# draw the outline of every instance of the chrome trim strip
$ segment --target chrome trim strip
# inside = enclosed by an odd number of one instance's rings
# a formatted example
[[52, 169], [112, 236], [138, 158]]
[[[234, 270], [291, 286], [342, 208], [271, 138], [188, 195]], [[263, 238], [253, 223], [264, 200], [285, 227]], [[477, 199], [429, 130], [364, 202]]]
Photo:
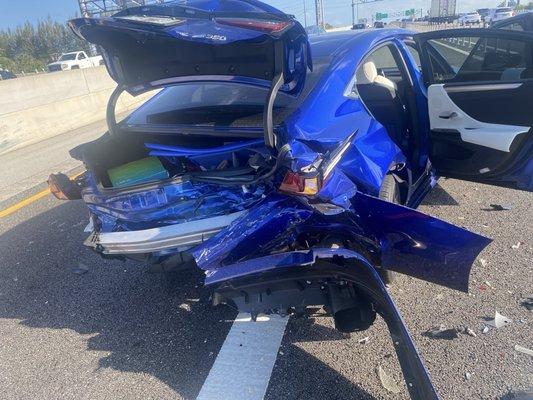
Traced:
[[494, 90], [510, 90], [519, 88], [523, 83], [496, 83], [494, 84], [488, 84], [466, 85], [445, 87], [446, 93], [467, 92], [489, 91]]
[[231, 214], [157, 228], [135, 231], [100, 233], [94, 232], [85, 240], [84, 244], [89, 247], [93, 247], [104, 254], [140, 254], [178, 248], [182, 251], [201, 243], [217, 233], [243, 214], [245, 210]]

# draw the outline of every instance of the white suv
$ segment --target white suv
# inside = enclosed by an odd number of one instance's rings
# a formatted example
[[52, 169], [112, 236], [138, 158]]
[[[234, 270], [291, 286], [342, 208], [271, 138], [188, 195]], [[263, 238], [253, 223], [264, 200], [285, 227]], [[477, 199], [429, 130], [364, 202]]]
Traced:
[[489, 23], [493, 23], [499, 21], [512, 17], [516, 14], [515, 13], [513, 9], [509, 7], [501, 7], [492, 9], [491, 8], [488, 18]]
[[480, 24], [482, 21], [480, 14], [478, 12], [474, 11], [474, 12], [467, 13], [460, 16], [458, 19], [459, 24], [463, 25], [468, 24]]

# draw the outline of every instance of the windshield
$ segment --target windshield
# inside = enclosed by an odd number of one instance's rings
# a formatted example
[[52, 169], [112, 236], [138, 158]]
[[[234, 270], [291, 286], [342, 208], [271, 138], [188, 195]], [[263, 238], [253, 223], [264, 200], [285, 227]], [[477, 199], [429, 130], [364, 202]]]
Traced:
[[[263, 109], [268, 93], [268, 88], [259, 87], [227, 82], [196, 82], [182, 84], [165, 88], [126, 119], [126, 125], [185, 125], [223, 127], [263, 127]], [[279, 91], [274, 106], [274, 122], [278, 124], [299, 106], [315, 86], [325, 69], [329, 66], [330, 58], [313, 58], [313, 71], [307, 73], [304, 87], [298, 98]]]
[[59, 59], [59, 61], [62, 61], [75, 60], [76, 56], [77, 53], [70, 53], [66, 54], [63, 54]]
[[496, 13], [503, 13], [510, 12], [513, 10], [510, 8], [500, 8], [502, 9], [498, 9], [497, 8]]

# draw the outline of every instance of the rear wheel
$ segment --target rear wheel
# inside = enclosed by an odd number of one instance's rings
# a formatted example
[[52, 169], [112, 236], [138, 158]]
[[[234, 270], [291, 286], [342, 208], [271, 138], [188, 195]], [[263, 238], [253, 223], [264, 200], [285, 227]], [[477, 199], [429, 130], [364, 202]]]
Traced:
[[[400, 189], [398, 183], [392, 174], [387, 174], [384, 178], [380, 190], [379, 194], [379, 198], [386, 201], [397, 204], [401, 204]], [[378, 272], [382, 279], [385, 284], [391, 284], [394, 282], [396, 274], [392, 271], [385, 270], [380, 268]]]

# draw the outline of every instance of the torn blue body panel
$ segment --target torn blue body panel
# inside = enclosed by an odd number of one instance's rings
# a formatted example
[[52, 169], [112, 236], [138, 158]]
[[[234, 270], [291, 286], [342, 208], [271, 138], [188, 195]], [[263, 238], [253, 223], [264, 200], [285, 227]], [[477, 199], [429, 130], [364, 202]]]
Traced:
[[132, 231], [152, 228], [193, 221], [215, 216], [229, 214], [247, 209], [259, 201], [265, 192], [264, 186], [257, 186], [244, 191], [242, 187], [228, 187], [222, 190], [218, 185], [180, 180], [174, 182], [157, 184], [134, 191], [128, 190], [123, 191], [104, 190], [97, 185], [88, 186], [83, 191], [83, 199], [96, 218], [97, 228], [100, 232]]
[[[417, 211], [358, 193], [351, 201], [351, 209], [335, 215], [324, 215], [303, 200], [281, 196], [269, 196], [244, 215], [218, 234], [196, 248], [193, 253], [198, 266], [206, 272], [206, 285], [279, 268], [280, 274], [286, 267], [308, 265], [315, 259], [314, 249], [299, 250], [294, 248], [298, 241], [319, 234], [324, 238], [334, 236], [351, 243], [375, 265], [457, 290], [467, 291], [471, 265], [481, 250], [490, 243], [489, 239]], [[287, 251], [292, 245], [294, 251]]]

